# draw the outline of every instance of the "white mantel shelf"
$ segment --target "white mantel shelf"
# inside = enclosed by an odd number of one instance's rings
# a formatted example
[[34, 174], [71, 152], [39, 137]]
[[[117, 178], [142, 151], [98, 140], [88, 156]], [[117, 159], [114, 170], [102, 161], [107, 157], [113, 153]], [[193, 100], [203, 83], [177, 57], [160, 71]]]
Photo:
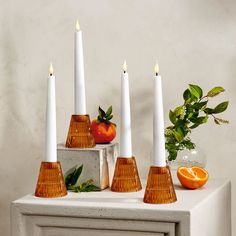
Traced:
[[81, 193], [68, 193], [67, 197], [50, 199], [37, 198], [32, 195], [28, 195], [13, 202], [11, 208], [11, 222], [12, 236], [65, 236], [72, 236], [76, 235], [81, 236], [119, 236], [117, 235], [129, 236], [133, 235], [138, 236], [212, 236], [231, 236], [231, 189], [230, 182], [225, 180], [217, 180], [211, 179], [204, 188], [192, 191], [183, 189], [176, 184], [176, 190], [178, 201], [172, 204], [159, 205], [146, 204], [142, 202], [144, 190], [134, 193], [116, 193], [106, 190], [101, 192]]

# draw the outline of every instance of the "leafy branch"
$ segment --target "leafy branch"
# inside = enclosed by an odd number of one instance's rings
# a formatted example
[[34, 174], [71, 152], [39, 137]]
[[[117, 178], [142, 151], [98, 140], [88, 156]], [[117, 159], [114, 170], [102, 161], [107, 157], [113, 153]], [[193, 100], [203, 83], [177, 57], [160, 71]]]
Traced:
[[214, 97], [225, 91], [223, 87], [215, 87], [209, 91], [206, 95], [203, 95], [203, 90], [197, 85], [190, 84], [188, 89], [184, 90], [183, 97], [184, 101], [183, 105], [177, 107], [173, 110], [169, 110], [169, 118], [172, 124], [165, 129], [165, 133], [166, 143], [165, 145], [168, 152], [168, 160], [170, 161], [175, 160], [179, 151], [186, 149], [190, 150], [195, 148], [196, 145], [193, 143], [189, 136], [192, 130], [203, 124], [207, 123], [209, 117], [212, 118], [217, 125], [226, 124], [230, 121], [218, 117], [215, 115], [223, 112], [227, 109], [229, 102], [225, 101], [219, 104], [213, 108], [208, 107], [209, 99]]
[[83, 165], [82, 165], [78, 167], [76, 166], [67, 171], [67, 172], [65, 175], [65, 183], [68, 191], [77, 192], [86, 192], [97, 191], [101, 189], [99, 188], [93, 184], [95, 182], [91, 179], [89, 180], [81, 184], [80, 185], [79, 178], [81, 175], [83, 169]]

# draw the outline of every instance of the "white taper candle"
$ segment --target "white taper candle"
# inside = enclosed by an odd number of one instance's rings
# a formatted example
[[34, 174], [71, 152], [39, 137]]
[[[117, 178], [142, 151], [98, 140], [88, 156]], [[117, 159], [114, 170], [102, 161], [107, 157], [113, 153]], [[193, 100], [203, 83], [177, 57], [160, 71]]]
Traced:
[[82, 37], [82, 32], [79, 25], [79, 24], [78, 20], [76, 23], [75, 42], [75, 54], [74, 58], [75, 62], [74, 68], [75, 72], [74, 85], [74, 96], [75, 102], [74, 100], [75, 110], [75, 114], [80, 115], [85, 115], [86, 113], [86, 102], [85, 87], [84, 68], [83, 46]]
[[47, 162], [56, 162], [57, 160], [57, 151], [56, 130], [56, 109], [55, 88], [55, 77], [53, 74], [53, 69], [52, 64], [50, 64], [49, 71], [49, 77], [47, 83], [47, 95], [46, 116], [46, 154], [45, 152], [46, 157], [45, 157]]
[[121, 77], [121, 109], [120, 138], [120, 156], [129, 158], [132, 157], [132, 147], [131, 126], [131, 119], [130, 104], [129, 83], [129, 77], [128, 75], [126, 61], [124, 63], [122, 76]]
[[159, 73], [159, 67], [157, 63], [155, 66], [154, 88], [154, 106], [153, 127], [153, 161], [154, 166], [157, 166], [162, 167], [166, 166], [165, 151], [165, 144], [164, 125], [164, 119], [163, 104], [162, 85], [162, 81], [161, 76], [157, 73]]

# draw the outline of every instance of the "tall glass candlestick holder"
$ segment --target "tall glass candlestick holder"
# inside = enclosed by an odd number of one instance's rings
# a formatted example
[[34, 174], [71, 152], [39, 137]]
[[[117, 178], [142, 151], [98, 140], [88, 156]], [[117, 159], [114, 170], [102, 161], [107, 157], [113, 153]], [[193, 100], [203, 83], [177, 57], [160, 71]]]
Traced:
[[72, 115], [71, 118], [68, 134], [66, 142], [66, 147], [71, 148], [90, 148], [95, 146], [95, 140], [91, 132], [90, 119], [89, 115]]
[[172, 180], [171, 173], [169, 167], [170, 166], [161, 167], [155, 166], [151, 166], [149, 172], [146, 188], [144, 197], [143, 201], [146, 203], [153, 204], [165, 204], [172, 203], [177, 201], [177, 199], [174, 187]]
[[60, 162], [41, 162], [40, 173], [39, 171], [38, 181], [36, 186], [35, 195], [36, 197], [49, 198], [61, 197], [67, 195], [67, 190], [65, 184]]
[[138, 191], [142, 189], [141, 183], [135, 159], [135, 157], [128, 158], [122, 157], [118, 157], [116, 163], [114, 174], [111, 187], [111, 191], [118, 192], [134, 192]]

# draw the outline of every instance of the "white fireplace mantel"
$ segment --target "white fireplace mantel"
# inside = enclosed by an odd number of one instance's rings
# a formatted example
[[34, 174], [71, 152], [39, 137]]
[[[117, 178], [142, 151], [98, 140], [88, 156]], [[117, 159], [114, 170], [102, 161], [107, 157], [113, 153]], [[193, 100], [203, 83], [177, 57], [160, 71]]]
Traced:
[[201, 189], [192, 191], [183, 189], [177, 184], [176, 191], [178, 200], [175, 204], [159, 205], [146, 204], [142, 201], [144, 190], [134, 193], [116, 193], [106, 190], [101, 192], [81, 193], [69, 193], [66, 197], [53, 199], [47, 199], [37, 198], [32, 195], [28, 195], [11, 203], [11, 224], [12, 236], [99, 236], [171, 236], [231, 236], [231, 188], [230, 181], [210, 179], [206, 186]]

